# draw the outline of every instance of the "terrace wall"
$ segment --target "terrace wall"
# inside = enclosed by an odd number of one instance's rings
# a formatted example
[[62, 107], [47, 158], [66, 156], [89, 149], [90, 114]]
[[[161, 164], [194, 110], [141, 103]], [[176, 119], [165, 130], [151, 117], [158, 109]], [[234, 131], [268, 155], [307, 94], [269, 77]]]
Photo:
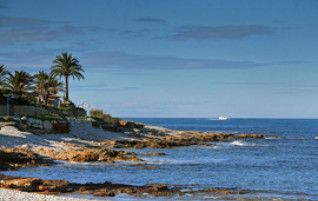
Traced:
[[[10, 115], [17, 116], [25, 116], [29, 115], [33, 116], [46, 115], [54, 113], [65, 116], [74, 116], [74, 112], [72, 110], [66, 111], [55, 109], [50, 109], [42, 107], [28, 106], [24, 106], [18, 105], [20, 106], [11, 106], [9, 107], [9, 111]], [[0, 116], [8, 115], [7, 114], [7, 106], [5, 105], [0, 105]], [[86, 116], [87, 114], [85, 110], [77, 110], [75, 115], [78, 116]]]

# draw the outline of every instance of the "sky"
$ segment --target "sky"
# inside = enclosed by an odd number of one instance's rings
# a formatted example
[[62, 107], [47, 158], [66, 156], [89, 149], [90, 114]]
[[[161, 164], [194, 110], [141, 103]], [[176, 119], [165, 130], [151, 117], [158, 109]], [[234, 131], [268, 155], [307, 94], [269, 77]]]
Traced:
[[318, 0], [312, 0], [145, 0], [56, 0], [52, 1], [34, 0], [0, 0], [0, 64], [5, 64], [10, 71], [23, 70], [33, 74], [41, 70], [49, 71], [56, 56], [64, 52], [72, 53], [79, 61], [85, 71], [85, 80], [70, 80], [70, 99], [77, 104], [90, 106], [90, 109], [100, 109], [117, 117], [198, 117], [211, 118], [222, 116], [241, 118], [318, 118]]

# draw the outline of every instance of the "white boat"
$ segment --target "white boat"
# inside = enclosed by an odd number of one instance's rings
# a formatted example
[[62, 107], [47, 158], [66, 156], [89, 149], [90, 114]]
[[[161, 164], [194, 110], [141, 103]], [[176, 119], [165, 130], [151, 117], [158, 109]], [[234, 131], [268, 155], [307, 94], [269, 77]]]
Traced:
[[223, 116], [219, 116], [218, 119], [221, 120], [227, 120], [228, 118]]

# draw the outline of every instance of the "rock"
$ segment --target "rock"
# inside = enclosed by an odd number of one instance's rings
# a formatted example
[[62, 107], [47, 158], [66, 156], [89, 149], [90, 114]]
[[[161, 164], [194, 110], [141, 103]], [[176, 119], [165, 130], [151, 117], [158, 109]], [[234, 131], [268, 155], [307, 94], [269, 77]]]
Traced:
[[155, 184], [153, 187], [153, 189], [155, 192], [160, 191], [164, 191], [168, 190], [168, 186], [165, 184]]
[[151, 155], [156, 156], [160, 156], [167, 155], [165, 153], [155, 152], [150, 152], [142, 154], [147, 156]]
[[43, 161], [38, 155], [29, 149], [27, 148], [1, 148], [0, 151], [0, 170], [6, 170], [19, 167], [37, 166], [48, 165], [48, 164]]
[[145, 167], [140, 167], [140, 169], [158, 169], [158, 167], [154, 166], [143, 166]]
[[105, 149], [77, 149], [70, 150], [72, 149], [66, 149], [61, 153], [56, 151], [52, 149], [46, 149], [40, 148], [36, 150], [37, 152], [53, 158], [57, 160], [66, 160], [76, 162], [89, 162], [98, 161], [109, 162], [113, 162], [117, 160], [122, 161], [142, 161], [141, 159], [137, 158], [135, 153], [131, 152], [118, 151]]
[[23, 121], [26, 121], [28, 119], [26, 118], [28, 117], [25, 116], [21, 117], [22, 122]]
[[50, 121], [46, 120], [43, 122], [43, 128], [48, 131], [51, 131], [53, 127], [52, 123]]
[[114, 197], [115, 195], [115, 193], [114, 192], [100, 191], [99, 191], [95, 193], [94, 192], [93, 196], [100, 197]]

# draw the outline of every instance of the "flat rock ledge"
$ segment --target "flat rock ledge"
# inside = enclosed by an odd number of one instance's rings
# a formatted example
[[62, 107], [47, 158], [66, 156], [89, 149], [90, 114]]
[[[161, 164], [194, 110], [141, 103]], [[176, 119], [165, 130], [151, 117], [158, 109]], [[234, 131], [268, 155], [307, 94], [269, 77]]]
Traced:
[[240, 134], [236, 136], [232, 134], [222, 133], [204, 133], [196, 132], [182, 131], [178, 131], [181, 133], [180, 136], [171, 137], [169, 136], [161, 137], [157, 137], [153, 139], [131, 140], [120, 139], [116, 140], [105, 140], [101, 142], [101, 146], [102, 145], [114, 148], [129, 148], [138, 149], [143, 148], [150, 147], [154, 149], [163, 148], [171, 148], [179, 146], [205, 145], [212, 145], [207, 142], [213, 142], [224, 141], [234, 139], [263, 139], [272, 136], [257, 134]]
[[199, 190], [195, 191], [191, 190], [187, 191], [181, 190], [181, 187], [173, 186], [175, 187], [170, 188], [165, 184], [152, 184], [141, 186], [137, 186], [121, 184], [115, 184], [108, 182], [97, 184], [90, 183], [84, 184], [70, 183], [64, 180], [43, 180], [35, 178], [26, 178], [7, 176], [0, 173], [0, 187], [10, 189], [22, 191], [27, 192], [50, 194], [73, 193], [87, 194], [92, 195], [98, 197], [112, 197], [120, 193], [126, 193], [126, 194], [138, 197], [146, 197], [147, 195], [151, 195], [155, 197], [161, 196], [182, 195], [188, 193], [192, 194], [197, 193], [205, 193], [210, 192], [210, 193], [233, 194], [241, 194], [252, 193], [252, 192], [240, 190], [213, 189]]
[[47, 166], [49, 165], [48, 161], [44, 160], [37, 154], [28, 148], [11, 148], [3, 147], [1, 148], [0, 149], [0, 170], [15, 170], [20, 167], [24, 167]]
[[62, 160], [76, 162], [93, 162], [97, 161], [104, 162], [127, 161], [143, 161], [139, 158], [135, 156], [137, 155], [133, 152], [118, 151], [106, 149], [95, 149], [91, 148], [79, 149], [64, 149], [60, 152], [57, 151], [53, 149], [47, 149], [39, 148], [35, 150], [38, 153], [52, 158], [58, 160]]

